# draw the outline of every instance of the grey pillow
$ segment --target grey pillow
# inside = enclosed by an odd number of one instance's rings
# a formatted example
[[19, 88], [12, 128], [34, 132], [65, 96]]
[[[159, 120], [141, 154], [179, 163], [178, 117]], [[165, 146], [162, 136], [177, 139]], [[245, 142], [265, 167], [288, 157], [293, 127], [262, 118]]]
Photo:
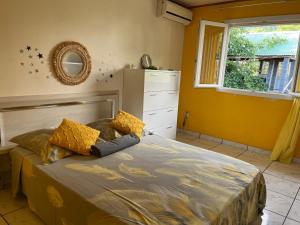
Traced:
[[53, 131], [54, 130], [48, 129], [39, 129], [41, 130], [37, 130], [30, 132], [25, 133], [12, 138], [10, 141], [39, 155], [40, 155], [42, 149], [45, 148], [48, 143], [48, 140], [51, 135], [52, 135]]
[[68, 150], [55, 145], [50, 144], [48, 140], [51, 136], [53, 132], [53, 130], [49, 129], [40, 129], [42, 130], [38, 130], [22, 134], [15, 137], [10, 140], [12, 142], [17, 144], [22, 147], [35, 153], [40, 156], [43, 163], [55, 162], [56, 161], [69, 156], [72, 155], [72, 152]]
[[100, 138], [101, 138], [107, 141], [113, 140], [122, 136], [122, 134], [118, 132], [118, 131], [111, 127], [111, 123], [112, 119], [101, 119], [99, 120], [88, 124], [86, 125], [92, 128], [100, 131]]
[[122, 150], [131, 146], [138, 144], [140, 141], [139, 137], [132, 133], [131, 134], [125, 135], [121, 137], [111, 141], [103, 142], [98, 142], [94, 145], [92, 145], [91, 150], [91, 154], [98, 157], [104, 157], [106, 156]]

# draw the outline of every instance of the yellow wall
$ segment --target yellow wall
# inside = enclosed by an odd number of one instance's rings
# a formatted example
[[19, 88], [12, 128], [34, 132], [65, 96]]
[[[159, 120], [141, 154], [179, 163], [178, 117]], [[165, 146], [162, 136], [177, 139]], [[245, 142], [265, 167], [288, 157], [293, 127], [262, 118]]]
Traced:
[[[41, 0], [0, 0], [0, 26], [1, 30], [0, 41], [0, 97], [5, 96], [39, 95], [50, 94], [77, 93], [116, 89], [122, 91], [122, 70], [126, 64], [134, 64], [137, 68], [140, 63], [140, 58], [145, 52], [151, 55], [154, 65], [167, 68], [180, 69], [181, 65], [182, 50], [184, 35], [184, 25], [165, 19], [156, 17], [156, 8], [157, 0]], [[51, 53], [54, 47], [62, 41], [78, 41], [87, 47], [92, 59], [92, 72], [88, 80], [79, 85], [73, 86], [64, 85], [56, 80], [51, 67]], [[36, 56], [37, 53], [33, 52], [33, 60], [29, 59], [26, 50], [22, 55], [19, 51], [28, 45], [32, 45], [33, 51], [36, 47], [45, 56], [44, 65], [40, 63]], [[33, 69], [38, 69], [40, 73], [35, 73]], [[30, 62], [35, 63], [32, 69]], [[29, 74], [29, 70], [33, 70], [33, 74]], [[112, 80], [110, 74], [115, 74]], [[24, 66], [19, 65], [24, 61]]]
[[[276, 2], [283, 2], [272, 0], [268, 1], [257, 0], [244, 2], [195, 8], [193, 22], [186, 28], [182, 64], [182, 75], [181, 90], [179, 112], [179, 127], [182, 127], [184, 112], [189, 110], [190, 116], [186, 129], [202, 133], [265, 149], [271, 150], [274, 144], [281, 127], [288, 113], [291, 106], [291, 101], [287, 100], [278, 100], [259, 97], [247, 96], [219, 92], [214, 89], [197, 89], [193, 88], [194, 72], [194, 61], [196, 54], [198, 35], [199, 21], [202, 19], [223, 22], [224, 20], [231, 19], [252, 17], [294, 14], [300, 14], [300, 1], [294, 1], [283, 3], [273, 3]], [[300, 143], [297, 145], [296, 156], [300, 157]]]

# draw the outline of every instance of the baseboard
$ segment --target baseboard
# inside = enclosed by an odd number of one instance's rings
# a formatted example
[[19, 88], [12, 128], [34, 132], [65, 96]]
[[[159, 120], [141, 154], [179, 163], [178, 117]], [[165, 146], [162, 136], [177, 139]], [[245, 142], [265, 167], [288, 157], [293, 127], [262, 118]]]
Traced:
[[300, 158], [294, 157], [293, 160], [294, 163], [300, 164]]
[[223, 140], [222, 143], [223, 144], [238, 148], [240, 148], [246, 150], [248, 149], [248, 146], [244, 144], [238, 143], [236, 142], [223, 139], [221, 140]]
[[221, 144], [223, 140], [220, 138], [215, 137], [203, 134], [199, 134], [200, 139], [211, 141], [218, 143], [220, 143]]
[[177, 133], [184, 135], [191, 136], [195, 138], [200, 138], [200, 133], [186, 130], [178, 128], [177, 129]]
[[[178, 128], [177, 131], [179, 133], [185, 135], [191, 135], [192, 137], [207, 140], [217, 142], [217, 143], [229, 145], [235, 147], [244, 149], [250, 151], [255, 152], [259, 154], [270, 156], [271, 154], [272, 153], [268, 150], [251, 146], [228, 140], [212, 136], [209, 135], [196, 132]], [[294, 157], [293, 160], [294, 163], [300, 164], [300, 158]]]

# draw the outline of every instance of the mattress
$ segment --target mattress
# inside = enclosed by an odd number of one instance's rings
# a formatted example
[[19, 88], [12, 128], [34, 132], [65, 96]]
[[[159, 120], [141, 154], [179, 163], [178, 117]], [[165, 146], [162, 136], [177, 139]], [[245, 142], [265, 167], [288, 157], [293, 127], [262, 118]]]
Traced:
[[222, 225], [246, 225], [256, 219], [262, 212], [265, 205], [266, 195], [266, 188], [262, 173], [254, 166], [239, 160], [213, 152], [167, 139], [154, 135], [150, 135], [143, 138], [139, 144], [103, 158], [96, 158], [92, 156], [73, 156], [49, 165], [41, 165], [38, 157], [19, 147], [12, 151], [14, 178], [13, 184], [15, 192], [21, 189], [26, 194], [30, 209], [49, 225], [97, 225], [112, 224], [121, 225], [126, 224], [167, 225], [199, 225], [203, 224]]

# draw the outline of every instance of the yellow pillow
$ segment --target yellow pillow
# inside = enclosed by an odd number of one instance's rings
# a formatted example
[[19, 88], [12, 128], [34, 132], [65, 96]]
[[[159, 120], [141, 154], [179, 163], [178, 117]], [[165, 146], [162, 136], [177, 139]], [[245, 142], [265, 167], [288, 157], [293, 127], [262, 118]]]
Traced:
[[54, 132], [52, 136], [50, 137], [49, 142], [55, 145], [66, 148], [77, 153], [84, 155], [89, 155], [90, 153], [91, 145], [95, 144], [98, 137], [99, 137], [100, 131], [91, 128], [76, 122], [74, 122], [70, 120], [64, 119], [60, 125]]
[[141, 137], [143, 130], [145, 124], [141, 120], [134, 116], [130, 114], [123, 111], [119, 111], [119, 112], [116, 116], [112, 121], [111, 125], [112, 127], [120, 132], [125, 134], [134, 133], [139, 137]]

